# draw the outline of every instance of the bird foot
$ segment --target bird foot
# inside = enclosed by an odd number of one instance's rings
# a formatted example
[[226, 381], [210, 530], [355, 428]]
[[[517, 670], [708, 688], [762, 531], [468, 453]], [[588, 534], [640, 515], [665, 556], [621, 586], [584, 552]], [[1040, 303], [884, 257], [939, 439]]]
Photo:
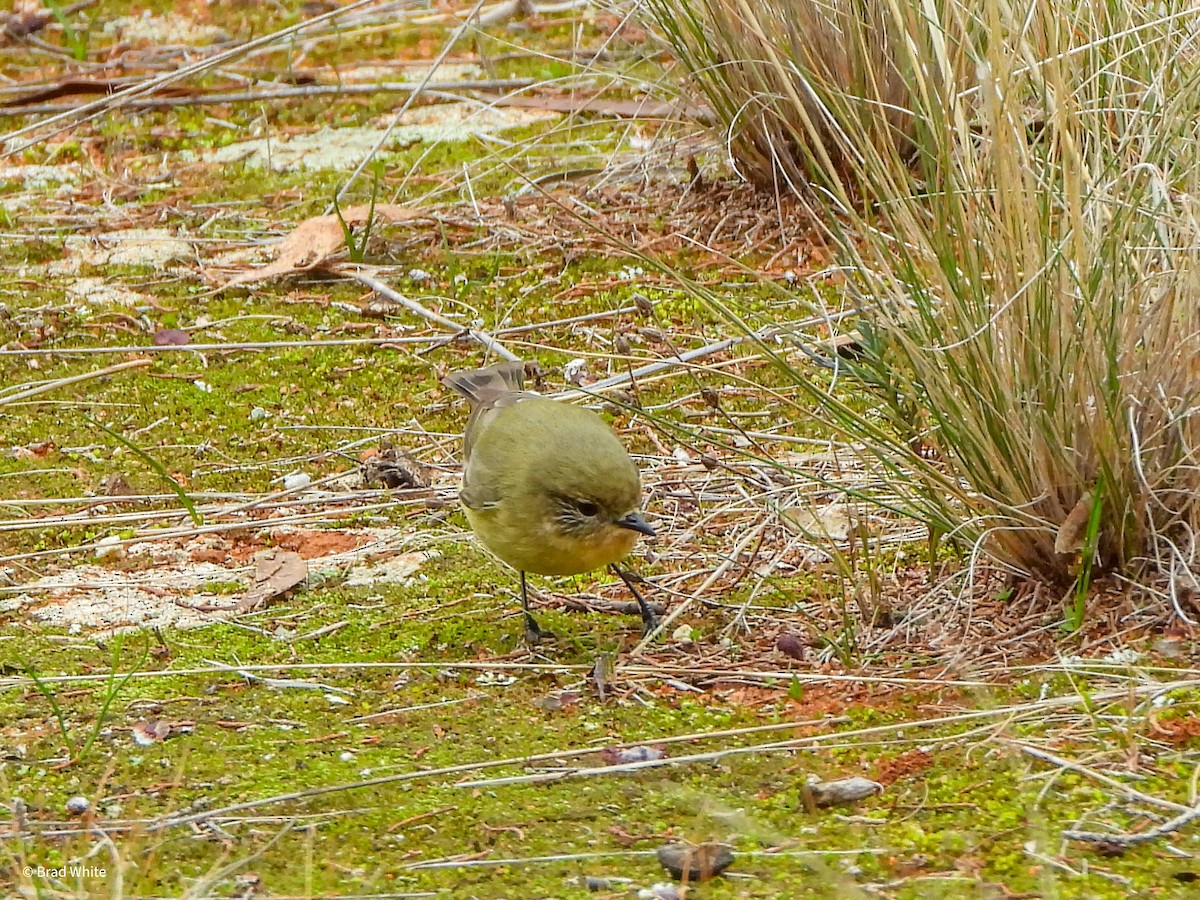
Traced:
[[546, 638], [553, 638], [553, 633], [545, 630], [540, 627], [531, 614], [525, 612], [524, 617], [524, 637], [526, 644], [533, 648]]
[[658, 628], [659, 622], [659, 618], [647, 608], [643, 610], [642, 621], [642, 636], [645, 637], [653, 633]]

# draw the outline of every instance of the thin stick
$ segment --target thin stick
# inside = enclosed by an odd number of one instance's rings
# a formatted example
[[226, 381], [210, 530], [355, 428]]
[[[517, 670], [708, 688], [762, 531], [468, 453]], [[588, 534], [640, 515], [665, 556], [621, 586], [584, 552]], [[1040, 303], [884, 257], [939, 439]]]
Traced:
[[495, 336], [508, 336], [555, 327], [582, 323], [607, 319], [638, 312], [637, 306], [626, 306], [611, 310], [583, 314], [571, 317], [502, 328], [495, 331]]
[[317, 690], [346, 695], [353, 695], [353, 691], [316, 682], [287, 679], [269, 678], [246, 671], [238, 667], [231, 666], [210, 660], [203, 660], [218, 670], [234, 674], [250, 682], [257, 682], [274, 689], [296, 689]]
[[[124, 110], [143, 110], [267, 101], [300, 97], [368, 95], [382, 93], [413, 93], [421, 86], [410, 82], [383, 82], [374, 84], [289, 86], [255, 90], [251, 88], [242, 91], [205, 93], [183, 97], [132, 99], [123, 104]], [[470, 90], [482, 91], [521, 90], [535, 85], [539, 81], [532, 79], [492, 79], [486, 80], [430, 83], [424, 86], [426, 90], [445, 94]], [[67, 113], [79, 109], [79, 105], [57, 104], [18, 105], [19, 101], [11, 101], [0, 108], [0, 118], [5, 117]]]
[[[165, 816], [150, 823], [150, 830], [154, 831], [276, 803], [309, 798], [338, 791], [510, 765], [528, 765], [539, 762], [586, 755], [597, 752], [600, 748], [590, 747], [460, 765], [431, 770], [403, 773], [348, 784], [327, 786], [279, 795], [178, 817]], [[876, 735], [909, 728], [961, 723], [968, 720], [1038, 713], [1043, 714], [1051, 709], [1074, 706], [1085, 701], [1079, 696], [1067, 696], [998, 709], [980, 710], [923, 720], [901, 722], [850, 731], [808, 736], [792, 741], [719, 751], [724, 754], [811, 746], [833, 740]], [[816, 725], [831, 724], [832, 720], [816, 720], [780, 723], [742, 729], [668, 737], [649, 741], [653, 743], [673, 743]], [[1089, 702], [1128, 699], [1128, 691], [1116, 691], [1091, 698]], [[465, 667], [499, 667], [548, 668], [524, 664], [464, 664]], [[1165, 688], [1164, 684], [1147, 685], [1136, 694], [1156, 693]], [[628, 771], [641, 766], [606, 767], [608, 771]], [[1185, 808], [1188, 819], [1180, 816], [1179, 825], [1195, 816], [1192, 808]], [[181, 672], [145, 673], [152, 675], [177, 675]], [[559, 773], [549, 773], [552, 778], [565, 777]], [[545, 780], [536, 775], [524, 780]], [[684, 761], [692, 757], [679, 757], [674, 762]], [[591, 775], [592, 770], [573, 770]], [[1031, 748], [1037, 756], [1043, 752]], [[1061, 761], [1071, 768], [1075, 764]], [[694, 756], [710, 757], [712, 753]]]
[[1152, 841], [1169, 834], [1200, 818], [1200, 805], [1158, 826], [1136, 834], [1091, 832], [1080, 830], [1063, 830], [1062, 837], [1066, 839], [1094, 843], [1106, 843], [1129, 847]]
[[1066, 771], [1073, 771], [1100, 782], [1132, 799], [1164, 807], [1176, 812], [1189, 813], [1195, 812], [1193, 807], [1147, 794], [1091, 768], [1030, 745], [1016, 742], [1007, 742], [1024, 753], [1058, 767]]
[[[544, 863], [609, 858], [628, 858], [654, 856], [658, 852], [654, 850], [628, 850], [624, 851], [605, 851], [519, 858], [509, 858], [465, 859], [454, 857], [411, 863], [401, 867], [407, 870], [425, 870], [460, 867], [481, 867]], [[838, 849], [826, 848], [792, 851], [763, 850], [757, 851], [740, 851], [739, 856], [775, 859], [782, 857], [847, 856], [859, 853], [881, 855], [894, 852], [889, 848], [862, 847], [850, 849]]]
[[466, 697], [384, 710], [374, 713], [354, 717], [346, 720], [348, 724], [356, 724], [408, 713], [436, 708], [458, 705], [480, 699], [479, 695], [470, 695]]
[[657, 768], [694, 762], [719, 760], [729, 755], [766, 752], [774, 750], [794, 750], [808, 738], [760, 744], [747, 747], [724, 748], [720, 750], [675, 757], [641, 760], [630, 763], [560, 770], [482, 780], [455, 783], [453, 787], [470, 789], [518, 784], [541, 783], [602, 775], [622, 774], [650, 768]]
[[[214, 534], [247, 528], [248, 522], [244, 521], [225, 522], [199, 527], [149, 531], [130, 538], [117, 541], [105, 546], [120, 547], [150, 540], [160, 540], [186, 538], [207, 534]], [[349, 515], [393, 508], [397, 505], [395, 501], [390, 501], [359, 506], [339, 510], [332, 515], [328, 510], [323, 510], [271, 519], [271, 527], [315, 521], [338, 519]], [[0, 563], [67, 555], [77, 552], [95, 550], [97, 542], [66, 547], [0, 556]]]
[[145, 367], [154, 364], [152, 359], [138, 359], [117, 364], [101, 369], [49, 382], [9, 395], [0, 397], [0, 406], [34, 397], [64, 387], [111, 375], [128, 369]]
[[[390, 662], [349, 662], [345, 663], [309, 663], [272, 665], [266, 664], [241, 665], [236, 668], [244, 672], [267, 671], [314, 671], [320, 669], [336, 670], [411, 669], [423, 669], [438, 668], [489, 671], [523, 670], [540, 673], [569, 675], [573, 672], [582, 673], [590, 669], [591, 665], [488, 662], [448, 662], [426, 663]], [[207, 675], [221, 670], [211, 667], [171, 670], [150, 670], [125, 673], [100, 672], [83, 675], [39, 676], [38, 681], [44, 684], [63, 683], [94, 683], [128, 675], [133, 679]], [[0, 678], [0, 690], [15, 688], [25, 690], [36, 686], [32, 679], [22, 676]]]
[[[523, 765], [595, 753], [603, 748], [591, 747], [567, 751], [555, 751], [527, 756], [462, 764], [434, 769], [413, 771], [378, 777], [348, 784], [328, 785], [235, 804], [220, 808], [176, 817], [164, 816], [149, 827], [149, 831], [160, 831], [170, 827], [186, 824], [272, 804], [310, 798], [341, 791], [461, 773], [509, 765]], [[780, 727], [797, 727], [822, 724], [823, 719], [794, 723], [780, 723]], [[12, 836], [11, 830], [8, 834], [0, 833], [0, 838]], [[613, 746], [632, 746], [627, 743]], [[655, 743], [666, 743], [665, 739]]]
[[[631, 371], [617, 374], [588, 385], [586, 390], [571, 390], [553, 396], [557, 399], [571, 399], [624, 386], [632, 381], [642, 379], [654, 374], [685, 366], [689, 362], [718, 353], [743, 343], [764, 341], [767, 337], [784, 331], [778, 326], [770, 326], [753, 334], [727, 339], [694, 349], [673, 357], [645, 365]], [[854, 309], [826, 317], [815, 317], [788, 325], [787, 333], [793, 333], [802, 328], [825, 324], [830, 321], [837, 321], [858, 314]]]
[[645, 365], [633, 370], [620, 373], [588, 385], [586, 390], [570, 390], [554, 396], [558, 399], [568, 399], [600, 392], [623, 386], [632, 381], [644, 378], [648, 376], [682, 366], [691, 361], [721, 352], [751, 339], [747, 337], [737, 337], [722, 340], [704, 347], [693, 349], [679, 356]]
[[[931, 688], [958, 687], [973, 688], [994, 686], [990, 682], [911, 677], [847, 675], [780, 670], [705, 669], [694, 666], [663, 665], [649, 666], [622, 666], [621, 673], [629, 677], [660, 678], [676, 674], [713, 678], [758, 678], [775, 682], [797, 680], [801, 683], [834, 684], [923, 685]], [[412, 662], [390, 661], [380, 662], [277, 663], [237, 665], [238, 671], [354, 671], [380, 669], [421, 670], [445, 668], [486, 671], [522, 671], [568, 675], [573, 672], [584, 673], [591, 670], [592, 664], [495, 662]], [[37, 679], [43, 684], [100, 682], [130, 674], [133, 678], [173, 677], [210, 674], [217, 670], [208, 667], [202, 668], [141, 671], [130, 673], [96, 672], [84, 675], [44, 675]], [[25, 690], [36, 685], [26, 676], [0, 677], [0, 690], [14, 688]], [[1160, 683], [1162, 691], [1189, 689], [1200, 686], [1200, 679]], [[1097, 702], [1118, 699], [1126, 694], [1113, 692], [1096, 696]]]
[[0, 356], [62, 356], [96, 354], [118, 354], [138, 352], [151, 353], [190, 352], [222, 352], [244, 350], [301, 348], [305, 347], [346, 346], [425, 343], [441, 340], [441, 336], [435, 337], [415, 337], [319, 339], [287, 341], [239, 342], [207, 344], [117, 346], [65, 348], [0, 349]]
[[457, 334], [466, 335], [479, 343], [492, 352], [508, 361], [519, 362], [520, 358], [504, 347], [487, 333], [477, 329], [472, 329], [432, 311], [421, 304], [399, 293], [385, 283], [373, 277], [360, 269], [348, 267], [343, 267], [339, 270], [352, 279], [374, 290], [381, 295], [430, 321], [452, 330]]
[[[1045, 713], [1051, 708], [1076, 706], [1097, 701], [1097, 697], [1064, 696], [1041, 701], [994, 709], [975, 710], [927, 719], [919, 719], [840, 732], [836, 731], [783, 741], [733, 748], [681, 757], [639, 761], [621, 765], [563, 770], [472, 782], [459, 782], [452, 786], [461, 788], [534, 783], [633, 771], [678, 763], [709, 760], [735, 754], [803, 749], [815, 749], [817, 745], [853, 737], [858, 738], [911, 729], [957, 724], [972, 720], [1008, 717], [1015, 720], [1020, 714]], [[1129, 697], [1130, 693], [1114, 691], [1106, 695], [1106, 699], [1117, 700]], [[1158, 693], [1161, 686], [1153, 685], [1135, 693]], [[950, 740], [962, 739], [960, 734], [954, 734], [945, 739]], [[645, 744], [666, 743], [662, 740], [647, 740]]]
[[[311, 798], [341, 791], [464, 773], [503, 766], [524, 765], [591, 754], [603, 748], [594, 747], [565, 751], [556, 751], [528, 756], [478, 762], [379, 777], [341, 785], [328, 785], [268, 797], [176, 817], [166, 816], [155, 821], [147, 830], [161, 831], [171, 827], [274, 804]], [[973, 720], [1015, 716], [1021, 714], [1044, 714], [1049, 710], [1108, 700], [1123, 700], [1129, 698], [1131, 692], [1122, 690], [1088, 698], [1066, 696], [1001, 708], [977, 710], [929, 719], [906, 721], [842, 732], [814, 735], [788, 742], [797, 749], [829, 742], [835, 739], [872, 736], [910, 729], [957, 724]], [[823, 719], [779, 724], [780, 728], [823, 724]], [[1159, 693], [1165, 685], [1155, 684], [1133, 693]], [[640, 743], [663, 743], [682, 740], [678, 737], [644, 741]], [[0, 832], [0, 839], [15, 836], [15, 831]], [[783, 743], [767, 745], [771, 749], [782, 749]], [[687, 736], [691, 740], [703, 739], [703, 734]], [[526, 780], [541, 780], [536, 776], [531, 776]], [[611, 747], [631, 746], [619, 744]]]
[[632, 658], [640, 656], [654, 639], [661, 634], [689, 608], [700, 599], [714, 583], [724, 576], [728, 569], [737, 564], [742, 551], [759, 536], [765, 526], [761, 525], [749, 529], [733, 550], [693, 593], [689, 598], [675, 608], [650, 632], [642, 637], [631, 653]]
[[[151, 345], [97, 346], [66, 348], [28, 348], [0, 349], [0, 357], [63, 356], [104, 354], [194, 352], [229, 352], [245, 350], [288, 349], [312, 347], [370, 346], [432, 343], [444, 340], [443, 335], [367, 338], [317, 339], [274, 341], [214, 343], [193, 343], [182, 345]], [[636, 312], [636, 307], [622, 307], [617, 309], [519, 326], [514, 326], [497, 330], [496, 335], [508, 336], [548, 328], [600, 320]], [[453, 322], [455, 328], [461, 331], [463, 326]]]
[[[432, 81], [433, 76], [453, 48], [469, 29], [476, 26], [476, 18], [484, 4], [484, 0], [476, 0], [470, 12], [446, 39], [441, 49], [422, 79], [407, 96], [403, 104], [392, 116], [387, 126], [374, 145], [365, 155], [336, 194], [333, 200], [325, 210], [326, 215], [330, 214], [338, 201], [343, 198], [371, 160], [375, 158], [388, 141], [404, 115]], [[516, 2], [512, 9], [516, 10]]]
[[[187, 515], [187, 510], [179, 507], [159, 510], [141, 510], [127, 513], [95, 514], [87, 510], [60, 515], [25, 519], [0, 519], [0, 533], [82, 525], [111, 525], [127, 523], [139, 524], [167, 519], [177, 519]], [[395, 497], [392, 490], [378, 489], [358, 492], [327, 493], [317, 497], [296, 497], [278, 502], [255, 502], [254, 507], [261, 510], [276, 510], [321, 505], [327, 508], [351, 504], [365, 500], [392, 497], [397, 507], [412, 503], [424, 503], [429, 492], [438, 493], [433, 489], [415, 489], [422, 496], [413, 498]], [[97, 507], [112, 504], [131, 504], [135, 502], [147, 502], [145, 497], [135, 498], [125, 495], [115, 495], [111, 497], [93, 497], [85, 499], [89, 507]], [[198, 505], [196, 510], [211, 520], [225, 513], [228, 507], [214, 504]], [[61, 502], [24, 503], [0, 500], [0, 509], [11, 507], [58, 505], [75, 502], [73, 499]], [[149, 496], [149, 500], [176, 500], [176, 495]], [[242, 497], [230, 496], [224, 499], [246, 499]]]
[[598, 859], [619, 859], [654, 856], [657, 850], [626, 850], [624, 851], [592, 852], [518, 858], [494, 859], [457, 859], [453, 858], [422, 861], [406, 864], [402, 868], [406, 870], [432, 870], [446, 868], [510, 865], [591, 860]]

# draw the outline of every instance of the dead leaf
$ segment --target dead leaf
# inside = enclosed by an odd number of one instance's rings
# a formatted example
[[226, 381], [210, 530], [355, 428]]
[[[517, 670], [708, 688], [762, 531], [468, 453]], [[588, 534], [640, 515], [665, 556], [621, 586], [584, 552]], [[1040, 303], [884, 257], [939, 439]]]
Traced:
[[428, 488], [432, 482], [430, 470], [405, 451], [386, 443], [378, 451], [372, 450], [363, 454], [361, 471], [364, 486], [369, 487], [378, 483], [389, 489], [412, 488]]
[[1092, 510], [1092, 492], [1087, 492], [1078, 501], [1059, 527], [1056, 537], [1054, 548], [1057, 554], [1069, 554], [1078, 552], [1082, 550]]
[[307, 563], [297, 552], [273, 550], [260, 555], [256, 561], [255, 584], [242, 598], [238, 603], [237, 610], [242, 613], [258, 609], [271, 600], [290, 591], [305, 580], [307, 576]]
[[397, 223], [420, 218], [421, 214], [411, 208], [395, 204], [378, 204], [373, 207], [369, 205], [358, 205], [341, 211], [341, 218], [335, 214], [312, 217], [301, 222], [282, 242], [276, 259], [267, 265], [235, 276], [222, 287], [227, 288], [241, 284], [310, 271], [320, 268], [347, 245], [343, 223], [352, 229], [367, 223]]
[[597, 655], [593, 668], [589, 674], [589, 679], [593, 684], [597, 692], [598, 698], [601, 703], [605, 702], [609, 684], [612, 678], [614, 668], [611, 654], [602, 652]]
[[368, 204], [354, 206], [342, 211], [342, 218], [351, 226], [363, 224], [372, 219], [377, 222], [383, 222], [394, 224], [415, 220], [423, 217], [422, 213], [409, 207], [398, 204], [377, 204], [373, 207]]
[[562, 690], [540, 697], [534, 698], [531, 702], [534, 706], [548, 712], [560, 712], [575, 706], [579, 703], [581, 696], [578, 691], [568, 690]]
[[852, 331], [847, 333], [834, 335], [827, 339], [817, 342], [817, 346], [842, 358], [854, 360], [863, 357], [863, 338], [860, 332]]
[[52, 441], [45, 441], [41, 442], [34, 442], [24, 446], [14, 447], [12, 451], [13, 458], [30, 460], [34, 459], [41, 460], [47, 458], [51, 452], [56, 449], [56, 444]]

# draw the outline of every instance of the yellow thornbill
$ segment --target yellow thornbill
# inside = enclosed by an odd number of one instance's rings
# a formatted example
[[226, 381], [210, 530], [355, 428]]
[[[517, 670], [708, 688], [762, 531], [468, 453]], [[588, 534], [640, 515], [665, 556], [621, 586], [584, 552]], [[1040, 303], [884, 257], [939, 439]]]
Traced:
[[627, 574], [615, 564], [631, 551], [639, 535], [654, 536], [654, 531], [638, 511], [641, 489], [639, 473], [633, 461], [607, 424], [596, 414], [584, 408], [554, 401], [524, 390], [524, 363], [512, 362], [446, 375], [444, 383], [469, 401], [471, 410], [464, 437], [464, 477], [460, 495], [471, 529], [491, 552], [520, 572], [526, 637], [532, 644], [543, 635], [529, 610], [525, 574], [574, 575], [607, 566], [625, 582], [638, 602], [645, 634], [657, 626], [654, 614]]

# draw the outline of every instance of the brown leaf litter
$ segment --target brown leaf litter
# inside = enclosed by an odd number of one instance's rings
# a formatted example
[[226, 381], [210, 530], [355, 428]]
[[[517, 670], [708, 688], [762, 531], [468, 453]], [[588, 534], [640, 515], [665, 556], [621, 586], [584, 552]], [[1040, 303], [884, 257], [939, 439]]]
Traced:
[[393, 204], [357, 205], [343, 210], [340, 215], [334, 214], [311, 217], [298, 224], [282, 241], [276, 259], [266, 266], [248, 270], [232, 277], [222, 285], [222, 289], [244, 284], [313, 271], [326, 265], [333, 257], [346, 249], [347, 230], [352, 231], [370, 223], [394, 224], [412, 221], [426, 217], [421, 212], [405, 206]]

